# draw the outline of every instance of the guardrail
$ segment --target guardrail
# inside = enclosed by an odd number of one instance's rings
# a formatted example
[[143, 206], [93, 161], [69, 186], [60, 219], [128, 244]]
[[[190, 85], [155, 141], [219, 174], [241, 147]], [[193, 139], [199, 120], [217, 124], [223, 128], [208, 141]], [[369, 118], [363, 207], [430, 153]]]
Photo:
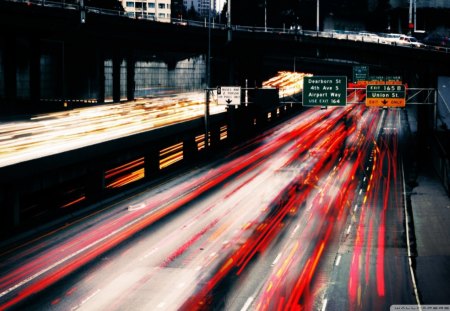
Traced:
[[[387, 45], [392, 45], [400, 47], [415, 49], [424, 49], [446, 53], [450, 53], [450, 48], [437, 46], [426, 45], [418, 46], [411, 44], [402, 44], [398, 42], [389, 40], [376, 34], [370, 33], [360, 33], [352, 31], [320, 31], [304, 30], [298, 27], [290, 28], [261, 27], [240, 25], [231, 25], [232, 31], [250, 32], [295, 35], [336, 39]], [[25, 3], [29, 5], [36, 5], [48, 7], [52, 7], [75, 10], [79, 10], [81, 6], [77, 3], [67, 2], [67, 0], [63, 0], [60, 2], [45, 0], [1, 0], [7, 2]], [[106, 9], [88, 6], [85, 7], [86, 12], [107, 15], [120, 16], [135, 19], [157, 21], [154, 16], [130, 16], [129, 12], [116, 10]], [[172, 18], [171, 23], [177, 25], [208, 28], [208, 23], [206, 18], [202, 21], [188, 20], [184, 19]], [[210, 26], [213, 29], [220, 29], [224, 30], [228, 29], [228, 25], [212, 22]]]

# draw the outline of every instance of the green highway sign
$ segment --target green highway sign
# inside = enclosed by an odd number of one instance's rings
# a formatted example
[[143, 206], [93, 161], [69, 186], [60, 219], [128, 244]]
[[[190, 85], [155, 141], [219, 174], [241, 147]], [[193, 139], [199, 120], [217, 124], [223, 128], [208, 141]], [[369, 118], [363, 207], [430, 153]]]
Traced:
[[353, 82], [363, 81], [367, 81], [369, 76], [369, 67], [367, 66], [353, 66]]
[[402, 84], [402, 77], [400, 76], [386, 76], [385, 80], [386, 82], [386, 84]]
[[385, 84], [386, 78], [385, 76], [375, 75], [377, 76], [369, 76], [368, 79], [369, 83], [372, 84]]
[[345, 106], [347, 97], [347, 76], [313, 76], [313, 77], [304, 77], [303, 100], [303, 106]]

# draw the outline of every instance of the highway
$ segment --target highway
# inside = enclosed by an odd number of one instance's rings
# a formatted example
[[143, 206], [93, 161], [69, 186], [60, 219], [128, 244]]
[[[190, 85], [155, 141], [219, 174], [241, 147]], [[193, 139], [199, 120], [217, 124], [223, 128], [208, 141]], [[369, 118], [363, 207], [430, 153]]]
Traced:
[[65, 310], [203, 310], [215, 309], [238, 310], [311, 310], [385, 310], [392, 304], [412, 304], [416, 302], [409, 272], [404, 227], [404, 189], [401, 157], [398, 147], [405, 121], [404, 111], [367, 109], [362, 104], [325, 109], [313, 108], [237, 147], [208, 164], [193, 168], [187, 172], [130, 198], [105, 207], [97, 213], [21, 245], [0, 254], [0, 309]]
[[[149, 131], [173, 124], [203, 117], [205, 113], [205, 92], [197, 91], [198, 92], [178, 93], [168, 92], [157, 97], [145, 98], [128, 102], [113, 104], [106, 104], [57, 112], [35, 115], [19, 120], [0, 122], [0, 167], [11, 165], [33, 159], [77, 149], [95, 144]], [[264, 83], [264, 87], [275, 87], [279, 89], [281, 97], [290, 96], [300, 93], [303, 88], [304, 73], [281, 72], [276, 76]], [[226, 106], [217, 104], [217, 92], [213, 91], [209, 111], [210, 115], [226, 112]]]
[[[33, 116], [25, 120], [0, 122], [0, 142], [3, 146], [0, 150], [0, 167], [11, 165], [29, 160], [76, 149], [102, 142], [152, 130], [152, 129], [186, 121], [203, 116], [205, 111], [205, 94], [201, 92], [189, 92], [191, 93], [170, 94], [155, 98], [148, 98], [124, 103], [99, 105], [99, 106], [74, 109], [66, 111], [49, 113]], [[210, 113], [214, 114], [226, 111], [224, 107], [211, 102]]]

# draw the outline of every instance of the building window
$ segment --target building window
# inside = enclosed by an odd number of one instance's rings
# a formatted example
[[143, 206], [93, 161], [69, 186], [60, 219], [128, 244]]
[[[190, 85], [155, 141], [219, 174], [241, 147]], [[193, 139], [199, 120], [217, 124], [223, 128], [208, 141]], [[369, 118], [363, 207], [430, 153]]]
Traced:
[[154, 2], [150, 2], [149, 1], [148, 6], [150, 9], [154, 9], [155, 7], [155, 3]]
[[127, 8], [128, 7], [134, 7], [134, 2], [128, 1], [126, 3]]
[[165, 14], [163, 13], [159, 13], [158, 16], [158, 18], [165, 18]]
[[163, 3], [159, 3], [158, 6], [159, 9], [165, 9], [165, 4]]

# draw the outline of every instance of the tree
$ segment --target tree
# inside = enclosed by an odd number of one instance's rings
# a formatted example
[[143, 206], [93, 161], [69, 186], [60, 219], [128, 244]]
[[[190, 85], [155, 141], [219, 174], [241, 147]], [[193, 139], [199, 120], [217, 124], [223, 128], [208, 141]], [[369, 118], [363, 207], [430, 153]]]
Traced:
[[171, 17], [174, 18], [187, 18], [187, 10], [183, 3], [183, 0], [172, 0], [171, 9]]
[[191, 2], [191, 6], [187, 12], [187, 19], [192, 20], [198, 20], [200, 19], [200, 15], [199, 14], [195, 9], [193, 2]]

